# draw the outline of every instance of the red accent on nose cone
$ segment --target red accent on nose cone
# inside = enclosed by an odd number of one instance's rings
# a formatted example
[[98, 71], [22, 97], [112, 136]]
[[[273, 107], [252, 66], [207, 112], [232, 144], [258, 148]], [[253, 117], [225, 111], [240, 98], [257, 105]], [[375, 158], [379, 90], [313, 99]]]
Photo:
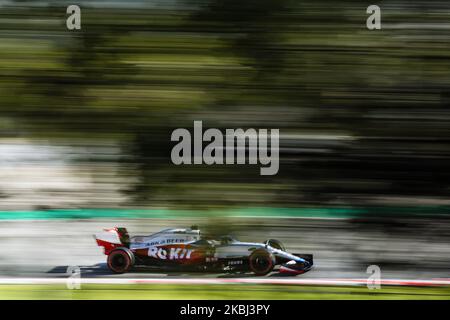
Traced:
[[279, 269], [279, 271], [280, 273], [289, 274], [295, 275], [302, 274], [306, 271], [302, 270], [297, 270], [293, 269], [283, 266], [282, 265]]

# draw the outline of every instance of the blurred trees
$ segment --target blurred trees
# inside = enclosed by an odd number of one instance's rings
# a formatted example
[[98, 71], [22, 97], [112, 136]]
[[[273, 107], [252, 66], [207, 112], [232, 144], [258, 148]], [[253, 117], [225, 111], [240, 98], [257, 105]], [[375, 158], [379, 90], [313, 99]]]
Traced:
[[[69, 32], [65, 27], [65, 11], [62, 5], [29, 7], [31, 2], [3, 7], [0, 12], [0, 117], [3, 134], [64, 139], [70, 145], [71, 141], [114, 140], [123, 146], [123, 175], [135, 177], [136, 183], [126, 190], [131, 204], [189, 206], [267, 205], [288, 206], [311, 204], [329, 204], [346, 205], [417, 202], [440, 203], [448, 198], [450, 173], [449, 160], [449, 30], [442, 27], [449, 17], [449, 5], [443, 1], [421, 2], [413, 5], [405, 1], [384, 1], [382, 9], [382, 31], [370, 31], [365, 28], [366, 4], [349, 1], [233, 0], [187, 0], [172, 6], [162, 6], [152, 2], [134, 2], [118, 7], [95, 7], [82, 3], [82, 30]], [[203, 120], [206, 126], [221, 128], [281, 128], [281, 170], [275, 177], [260, 177], [257, 166], [208, 166], [175, 167], [170, 160], [170, 133], [177, 127], [192, 128], [193, 120]]]

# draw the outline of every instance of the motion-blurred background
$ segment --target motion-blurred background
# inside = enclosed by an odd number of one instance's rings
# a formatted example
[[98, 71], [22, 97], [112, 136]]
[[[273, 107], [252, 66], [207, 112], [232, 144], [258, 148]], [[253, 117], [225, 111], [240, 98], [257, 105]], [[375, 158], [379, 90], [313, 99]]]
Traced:
[[[93, 264], [105, 260], [90, 235], [101, 228], [122, 224], [133, 233], [149, 233], [164, 227], [198, 224], [214, 233], [231, 232], [244, 239], [259, 241], [271, 236], [284, 241], [288, 248], [315, 253], [318, 276], [364, 274], [368, 264], [378, 264], [384, 270], [408, 277], [448, 276], [450, 228], [450, 3], [446, 1], [381, 1], [382, 29], [370, 31], [366, 27], [368, 1], [232, 0], [60, 1], [0, 1], [0, 247], [0, 272], [13, 275], [31, 267], [70, 264]], [[170, 133], [178, 127], [192, 129], [194, 120], [202, 120], [204, 128], [280, 128], [280, 170], [276, 176], [259, 176], [259, 166], [174, 166], [170, 160]], [[81, 8], [81, 30], [66, 29], [66, 6], [77, 3]]]

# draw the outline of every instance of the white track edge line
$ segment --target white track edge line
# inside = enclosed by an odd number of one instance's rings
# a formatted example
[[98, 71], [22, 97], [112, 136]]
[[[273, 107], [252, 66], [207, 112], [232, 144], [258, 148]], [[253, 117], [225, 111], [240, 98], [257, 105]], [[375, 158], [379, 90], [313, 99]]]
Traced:
[[[185, 279], [147, 278], [79, 278], [73, 277], [71, 278], [0, 278], [0, 284], [65, 284], [69, 283], [92, 284], [267, 284], [290, 285], [330, 285], [353, 286], [357, 286], [373, 284], [373, 280], [361, 279], [279, 279], [257, 278], [253, 279], [243, 278], [214, 279], [194, 278]], [[446, 280], [415, 280], [393, 279], [380, 280], [380, 285], [409, 286], [450, 286], [450, 279]]]

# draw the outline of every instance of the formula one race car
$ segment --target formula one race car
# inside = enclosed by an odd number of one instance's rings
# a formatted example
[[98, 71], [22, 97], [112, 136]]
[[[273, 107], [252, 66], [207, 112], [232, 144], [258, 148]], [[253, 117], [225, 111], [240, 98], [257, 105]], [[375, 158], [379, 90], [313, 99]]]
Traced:
[[285, 251], [283, 244], [278, 240], [270, 239], [262, 243], [239, 242], [228, 235], [217, 240], [202, 239], [200, 232], [196, 226], [189, 229], [166, 229], [148, 236], [137, 236], [130, 238], [126, 228], [117, 228], [107, 229], [94, 236], [98, 245], [104, 247], [104, 252], [107, 257], [107, 264], [110, 270], [115, 273], [123, 273], [128, 271], [134, 266], [150, 266], [162, 268], [168, 268], [223, 272], [246, 272], [250, 271], [260, 276], [270, 273], [276, 266], [280, 265], [278, 271], [285, 274], [298, 275], [310, 270], [313, 265], [313, 254], [291, 254]]

